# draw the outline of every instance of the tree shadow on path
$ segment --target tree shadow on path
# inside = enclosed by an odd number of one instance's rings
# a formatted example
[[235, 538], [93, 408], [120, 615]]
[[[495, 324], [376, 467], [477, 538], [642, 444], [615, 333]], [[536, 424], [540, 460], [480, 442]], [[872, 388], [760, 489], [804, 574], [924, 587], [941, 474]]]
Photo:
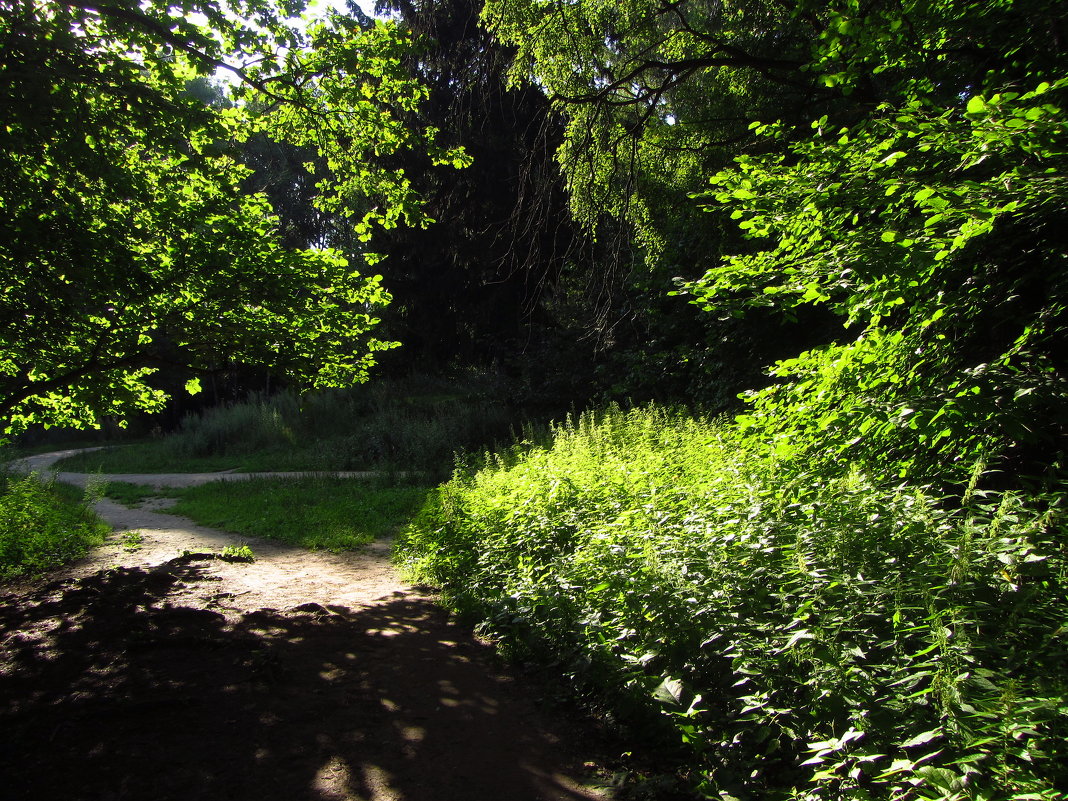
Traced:
[[167, 598], [193, 582], [211, 580], [203, 566], [184, 558], [150, 569], [115, 569], [49, 585], [28, 595], [0, 597], [0, 795], [13, 801], [203, 799], [421, 801], [567, 801], [607, 797], [579, 786], [582, 758], [554, 737], [519, 688], [493, 668], [488, 651], [425, 599], [403, 595], [356, 610], [307, 604], [287, 611], [260, 610], [227, 617], [214, 610], [172, 604]]

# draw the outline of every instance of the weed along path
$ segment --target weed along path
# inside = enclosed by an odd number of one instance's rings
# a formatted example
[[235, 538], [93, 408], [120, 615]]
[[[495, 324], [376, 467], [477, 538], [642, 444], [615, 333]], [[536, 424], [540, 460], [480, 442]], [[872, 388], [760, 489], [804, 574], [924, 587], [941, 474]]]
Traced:
[[[611, 798], [596, 786], [596, 762], [580, 732], [544, 712], [463, 627], [455, 625], [424, 589], [402, 584], [388, 561], [388, 544], [379, 543], [355, 554], [319, 553], [200, 527], [150, 508], [129, 509], [103, 499], [96, 510], [117, 529], [106, 544], [44, 585], [0, 586], [0, 775], [5, 799], [245, 801], [575, 801]], [[247, 542], [256, 556], [253, 563], [227, 562], [207, 555]], [[50, 459], [35, 456], [30, 469], [47, 469]]]

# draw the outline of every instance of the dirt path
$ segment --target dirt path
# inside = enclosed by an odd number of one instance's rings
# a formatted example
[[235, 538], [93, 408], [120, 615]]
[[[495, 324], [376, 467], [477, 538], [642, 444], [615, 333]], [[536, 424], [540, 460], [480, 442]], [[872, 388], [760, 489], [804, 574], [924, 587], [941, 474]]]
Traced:
[[[108, 543], [43, 586], [0, 586], [0, 765], [4, 799], [54, 799], [229, 799], [265, 801], [573, 801], [611, 797], [597, 788], [592, 745], [571, 725], [549, 718], [496, 663], [490, 650], [449, 619], [425, 589], [403, 585], [388, 560], [388, 544], [377, 543], [361, 554], [316, 553], [196, 526], [187, 520], [148, 509], [131, 510], [104, 499], [96, 510], [117, 529]], [[182, 555], [183, 551], [211, 551], [248, 542], [257, 561], [246, 564]], [[139, 530], [143, 542], [136, 551], [124, 548], [121, 530]], [[28, 467], [42, 470], [64, 454], [35, 457]], [[164, 477], [115, 476], [136, 483], [166, 482]], [[185, 475], [173, 480], [191, 483], [209, 479]], [[60, 474], [60, 479], [78, 483], [77, 475]]]
[[[216, 562], [211, 563], [212, 584], [206, 587], [191, 587], [181, 593], [182, 602], [198, 606], [211, 603], [226, 614], [238, 614], [265, 607], [282, 609], [309, 602], [352, 606], [369, 604], [397, 593], [412, 594], [412, 589], [402, 584], [389, 560], [389, 542], [374, 542], [364, 552], [340, 554], [313, 552], [258, 538], [242, 536], [200, 526], [187, 519], [157, 511], [173, 503], [172, 499], [155, 499], [140, 507], [132, 509], [104, 498], [95, 505], [96, 512], [115, 529], [104, 545], [58, 574], [59, 578], [80, 578], [111, 567], [156, 567], [188, 551], [218, 552], [227, 545], [249, 544], [257, 560], [251, 565]], [[234, 481], [257, 477], [293, 477], [307, 473], [221, 473], [129, 474], [104, 474], [98, 480], [117, 481], [161, 487], [187, 487], [220, 480]], [[54, 463], [77, 452], [73, 450], [37, 455], [20, 461], [19, 469], [47, 473]], [[80, 473], [56, 472], [59, 481], [84, 487], [88, 476]], [[131, 531], [139, 532], [142, 544], [134, 550], [126, 547], [123, 533]], [[369, 474], [348, 472], [335, 475], [357, 477]]]

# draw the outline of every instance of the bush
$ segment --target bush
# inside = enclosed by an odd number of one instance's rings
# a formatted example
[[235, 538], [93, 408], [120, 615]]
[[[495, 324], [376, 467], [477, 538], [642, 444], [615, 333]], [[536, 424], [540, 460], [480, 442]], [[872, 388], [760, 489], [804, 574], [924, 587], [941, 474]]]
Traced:
[[413, 578], [441, 586], [452, 605], [480, 617], [485, 630], [512, 651], [555, 661], [573, 680], [638, 721], [651, 714], [671, 725], [690, 752], [698, 786], [711, 797], [724, 790], [760, 798], [1063, 798], [1068, 790], [1068, 646], [1065, 550], [1058, 536], [1062, 497], [976, 491], [981, 464], [964, 498], [941, 498], [925, 487], [878, 484], [858, 468], [837, 475], [809, 473], [726, 425], [656, 408], [588, 415], [556, 428], [551, 445], [518, 448], [450, 481], [404, 536], [399, 552]]
[[270, 398], [254, 396], [244, 403], [216, 407], [198, 415], [188, 415], [183, 419], [179, 434], [170, 441], [174, 451], [181, 457], [231, 456], [247, 454], [266, 449], [292, 446], [297, 438], [292, 423], [299, 413], [299, 399], [292, 394], [283, 393]]
[[89, 548], [101, 543], [108, 528], [94, 516], [87, 502], [79, 503], [59, 495], [54, 485], [42, 483], [35, 473], [19, 479], [0, 474], [0, 578], [9, 578], [26, 574], [37, 574], [54, 569], [86, 553]]

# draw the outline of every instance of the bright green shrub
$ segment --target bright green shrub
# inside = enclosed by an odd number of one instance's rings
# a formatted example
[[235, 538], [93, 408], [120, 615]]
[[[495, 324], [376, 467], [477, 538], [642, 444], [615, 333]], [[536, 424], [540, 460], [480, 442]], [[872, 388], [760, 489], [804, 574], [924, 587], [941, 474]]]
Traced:
[[39, 573], [55, 568], [84, 554], [89, 548], [102, 542], [108, 527], [99, 522], [85, 504], [78, 504], [59, 496], [51, 485], [42, 484], [36, 475], [14, 478], [0, 474], [0, 578]]
[[452, 604], [481, 616], [485, 630], [509, 648], [550, 659], [621, 712], [654, 714], [671, 724], [689, 748], [708, 796], [723, 790], [758, 798], [1062, 798], [1068, 789], [1068, 610], [1065, 551], [1059, 538], [1060, 498], [969, 492], [963, 499], [937, 498], [922, 487], [878, 485], [858, 470], [836, 476], [807, 473], [725, 425], [657, 409], [585, 415], [556, 429], [551, 445], [513, 451], [476, 472], [456, 476], [407, 533], [399, 551], [414, 577], [442, 586]]

